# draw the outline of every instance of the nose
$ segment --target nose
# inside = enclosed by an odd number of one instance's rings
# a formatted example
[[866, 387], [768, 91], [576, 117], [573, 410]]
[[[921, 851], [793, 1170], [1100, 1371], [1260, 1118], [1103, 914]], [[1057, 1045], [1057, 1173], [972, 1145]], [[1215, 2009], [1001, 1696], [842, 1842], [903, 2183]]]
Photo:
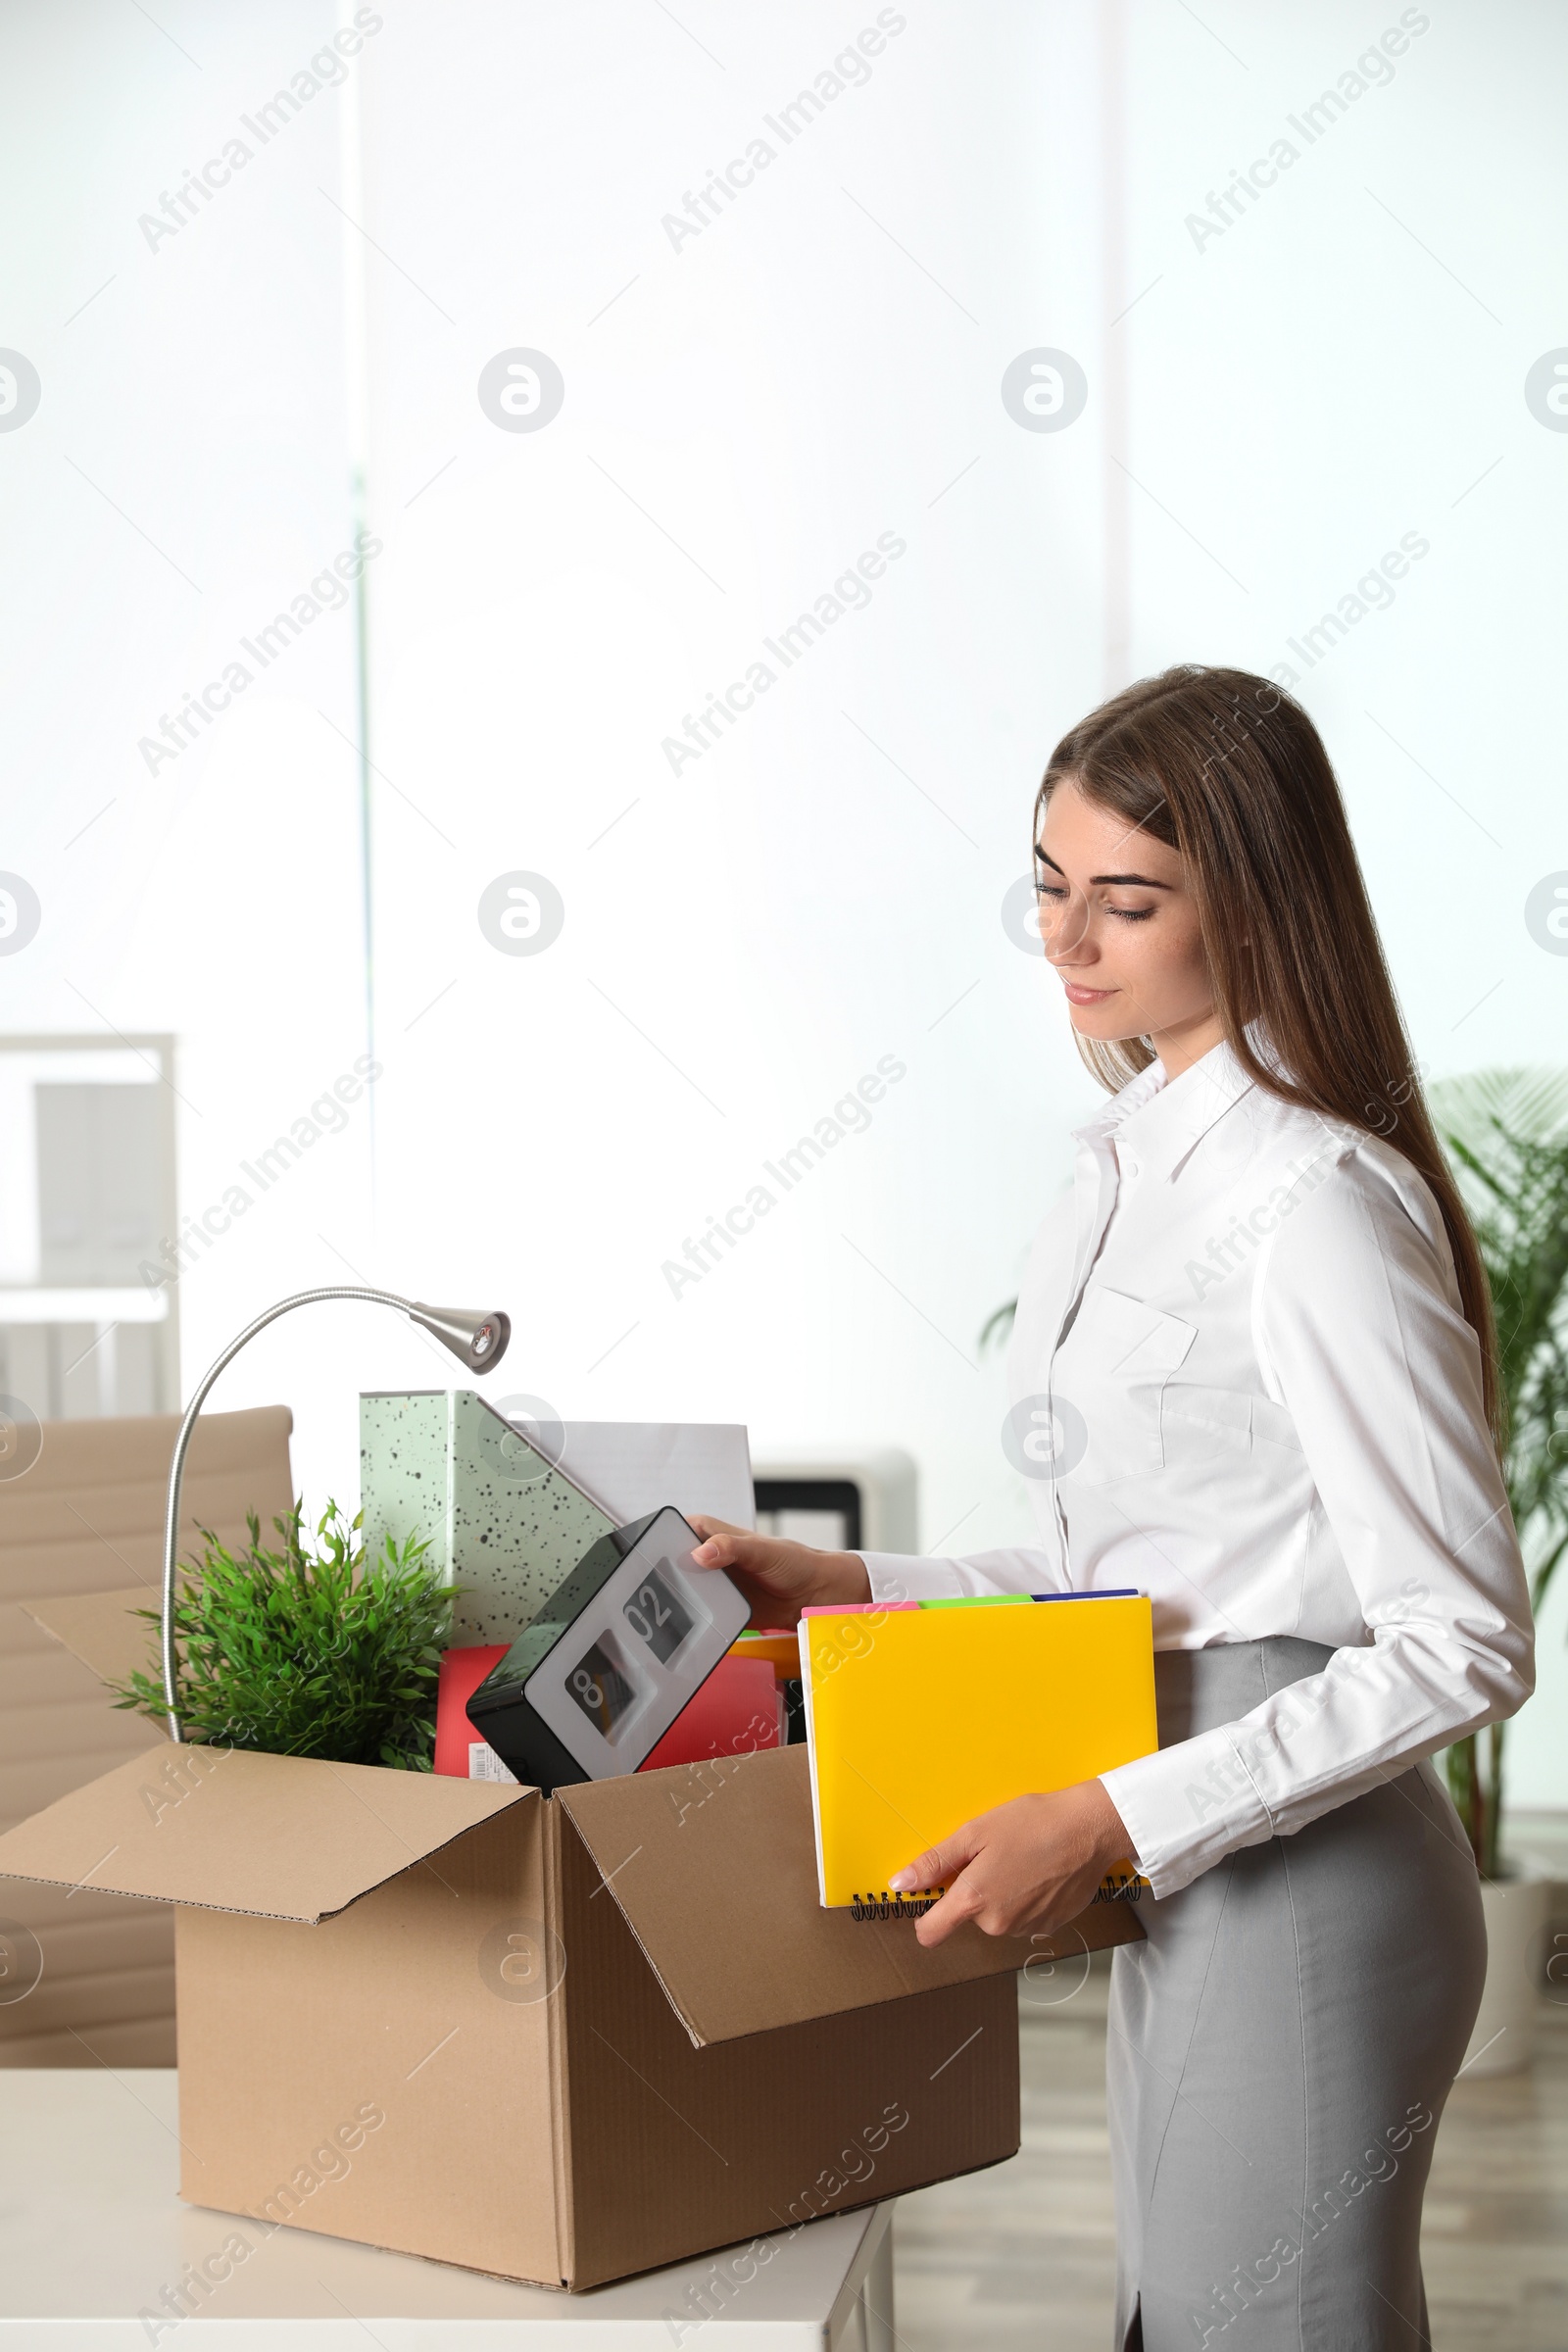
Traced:
[[1039, 903], [1042, 940], [1047, 959], [1053, 964], [1072, 967], [1096, 959], [1096, 952], [1089, 938], [1089, 906], [1086, 898], [1073, 892], [1064, 905], [1042, 898]]

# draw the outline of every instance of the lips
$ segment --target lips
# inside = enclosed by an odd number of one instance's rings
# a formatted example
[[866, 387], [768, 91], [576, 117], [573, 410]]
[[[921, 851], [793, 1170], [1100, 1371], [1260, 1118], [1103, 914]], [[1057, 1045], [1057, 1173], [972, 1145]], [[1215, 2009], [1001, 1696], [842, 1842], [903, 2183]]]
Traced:
[[1094, 1004], [1104, 1001], [1116, 991], [1108, 989], [1094, 989], [1063, 980], [1064, 993], [1070, 1003], [1085, 1005]]

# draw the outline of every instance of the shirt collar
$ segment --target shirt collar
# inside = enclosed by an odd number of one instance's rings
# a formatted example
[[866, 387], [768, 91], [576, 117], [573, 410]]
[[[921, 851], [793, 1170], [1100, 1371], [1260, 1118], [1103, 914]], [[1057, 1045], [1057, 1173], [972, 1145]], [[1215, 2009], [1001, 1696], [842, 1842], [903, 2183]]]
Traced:
[[1174, 1079], [1167, 1078], [1162, 1063], [1157, 1059], [1124, 1086], [1096, 1116], [1072, 1132], [1092, 1148], [1124, 1141], [1152, 1176], [1162, 1179], [1173, 1177], [1190, 1152], [1236, 1104], [1255, 1090], [1229, 1044], [1223, 1040]]

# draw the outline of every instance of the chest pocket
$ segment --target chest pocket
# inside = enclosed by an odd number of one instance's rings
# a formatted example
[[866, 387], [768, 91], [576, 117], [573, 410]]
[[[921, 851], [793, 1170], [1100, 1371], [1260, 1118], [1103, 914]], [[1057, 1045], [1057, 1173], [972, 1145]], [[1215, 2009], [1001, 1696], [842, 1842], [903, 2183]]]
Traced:
[[1302, 1450], [1292, 1414], [1259, 1394], [1202, 1386], [1185, 1381], [1171, 1381], [1161, 1397], [1161, 1422], [1165, 1467], [1202, 1464], [1227, 1455], [1257, 1453], [1272, 1460], [1276, 1474], [1288, 1478], [1300, 1466]]
[[1171, 1467], [1206, 1462], [1217, 1455], [1250, 1453], [1252, 1443], [1252, 1398], [1249, 1394], [1174, 1380], [1166, 1387], [1161, 1399], [1161, 1425], [1165, 1465]]
[[1184, 1360], [1197, 1335], [1193, 1325], [1120, 1293], [1102, 1288], [1086, 1292], [1067, 1341], [1057, 1353], [1054, 1388], [1077, 1407], [1088, 1435], [1084, 1454], [1070, 1475], [1092, 1485], [1159, 1471], [1164, 1461], [1160, 1408], [1167, 1381]]

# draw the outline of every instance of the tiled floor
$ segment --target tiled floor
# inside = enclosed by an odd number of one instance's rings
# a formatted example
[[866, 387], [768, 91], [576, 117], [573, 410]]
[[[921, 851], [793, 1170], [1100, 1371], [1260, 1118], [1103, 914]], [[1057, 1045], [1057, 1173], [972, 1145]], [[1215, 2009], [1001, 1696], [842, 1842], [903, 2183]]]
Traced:
[[[1109, 2352], [1114, 2235], [1103, 2093], [1105, 1977], [1096, 1973], [1073, 1998], [1052, 2009], [1021, 2005], [1023, 2146], [1011, 2162], [901, 2200], [896, 2223], [897, 2328], [906, 2352]], [[1427, 2198], [1423, 2257], [1436, 2352], [1568, 2352], [1568, 2008], [1542, 2002], [1537, 2061], [1530, 2073], [1456, 2083], [1441, 2128]]]

